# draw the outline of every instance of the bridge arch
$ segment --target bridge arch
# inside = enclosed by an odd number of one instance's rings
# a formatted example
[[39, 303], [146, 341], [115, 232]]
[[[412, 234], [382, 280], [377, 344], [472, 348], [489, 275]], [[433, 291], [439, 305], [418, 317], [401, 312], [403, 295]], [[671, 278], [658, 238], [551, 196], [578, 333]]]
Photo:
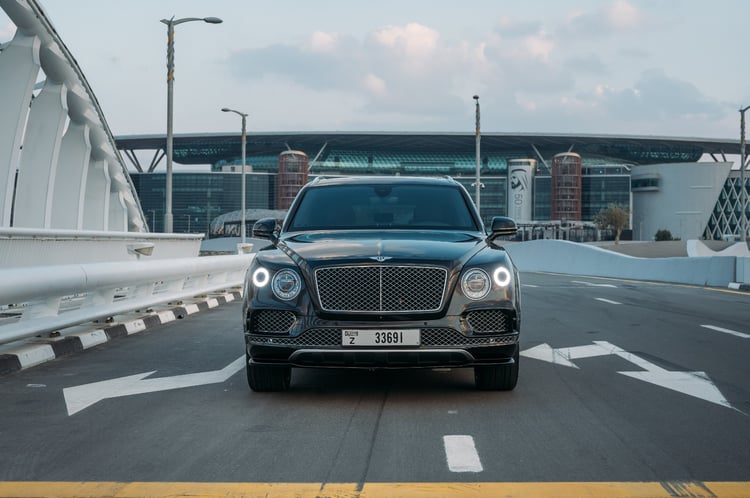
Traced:
[[17, 28], [14, 38], [0, 46], [0, 152], [0, 227], [85, 230], [127, 232], [147, 232], [148, 228], [134, 187], [99, 104], [80, 67], [59, 36], [40, 4], [35, 0], [0, 0], [0, 6]]

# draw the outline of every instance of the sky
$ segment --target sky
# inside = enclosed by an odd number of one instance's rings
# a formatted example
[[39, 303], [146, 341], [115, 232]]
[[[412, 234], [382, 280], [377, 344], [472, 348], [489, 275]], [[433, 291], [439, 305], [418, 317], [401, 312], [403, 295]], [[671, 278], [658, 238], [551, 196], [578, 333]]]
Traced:
[[[475, 125], [475, 95], [479, 95], [482, 132], [649, 135], [739, 139], [739, 108], [750, 105], [750, 66], [746, 57], [750, 3], [746, 0], [524, 0], [315, 0], [214, 0], [210, 2], [187, 0], [39, 0], [63, 40], [74, 55], [98, 99], [114, 135], [159, 134], [166, 131], [166, 26], [160, 19], [210, 16], [224, 19], [220, 25], [192, 21], [175, 26], [174, 133], [238, 132], [241, 118], [219, 109], [228, 107], [248, 114], [248, 132], [320, 131], [473, 132]], [[0, 9], [0, 43], [10, 41], [16, 28]]]

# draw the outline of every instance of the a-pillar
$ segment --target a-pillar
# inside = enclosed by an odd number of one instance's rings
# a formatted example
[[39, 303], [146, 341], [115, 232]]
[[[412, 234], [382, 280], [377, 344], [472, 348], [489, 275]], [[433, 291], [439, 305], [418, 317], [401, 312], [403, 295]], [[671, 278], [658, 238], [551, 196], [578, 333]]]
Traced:
[[[48, 79], [42, 90], [32, 102], [19, 168], [16, 194], [13, 226], [36, 228], [50, 228], [55, 183], [60, 147], [68, 113], [65, 85], [53, 82]], [[77, 198], [70, 198], [68, 192], [62, 191], [58, 193], [63, 203], [79, 203]]]
[[25, 35], [19, 28], [13, 39], [0, 53], [0, 125], [0, 226], [10, 227], [16, 171], [20, 155], [22, 138], [34, 86], [40, 67], [40, 41], [38, 37]]

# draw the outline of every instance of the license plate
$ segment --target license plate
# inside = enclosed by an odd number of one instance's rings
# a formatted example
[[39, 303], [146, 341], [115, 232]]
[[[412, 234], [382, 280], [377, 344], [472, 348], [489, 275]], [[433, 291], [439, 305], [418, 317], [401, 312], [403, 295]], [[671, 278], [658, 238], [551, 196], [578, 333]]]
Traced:
[[344, 329], [342, 332], [342, 346], [420, 346], [420, 333], [419, 329]]

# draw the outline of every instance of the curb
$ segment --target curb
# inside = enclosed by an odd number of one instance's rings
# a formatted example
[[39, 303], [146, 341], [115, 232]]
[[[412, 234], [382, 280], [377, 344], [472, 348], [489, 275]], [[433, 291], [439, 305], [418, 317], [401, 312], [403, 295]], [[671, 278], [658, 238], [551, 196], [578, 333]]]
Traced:
[[736, 290], [746, 291], [750, 291], [750, 284], [731, 282], [733, 283], [729, 283], [729, 289]]
[[198, 312], [205, 311], [242, 298], [241, 292], [231, 292], [215, 297], [207, 297], [201, 301], [183, 305], [170, 309], [151, 313], [140, 318], [117, 323], [98, 329], [71, 333], [58, 337], [38, 338], [30, 340], [16, 347], [0, 353], [0, 376], [11, 374], [65, 356], [81, 352], [90, 348], [117, 338], [135, 334], [151, 328], [165, 324]]

